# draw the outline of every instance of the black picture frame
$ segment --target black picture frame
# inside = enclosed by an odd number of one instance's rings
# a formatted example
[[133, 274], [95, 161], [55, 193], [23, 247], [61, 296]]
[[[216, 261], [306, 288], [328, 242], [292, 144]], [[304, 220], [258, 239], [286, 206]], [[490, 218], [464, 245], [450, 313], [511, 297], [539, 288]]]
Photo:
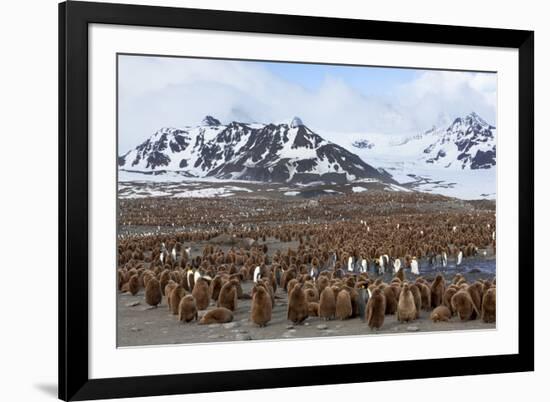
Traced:
[[[517, 30], [299, 16], [132, 5], [111, 4], [70, 1], [59, 5], [59, 398], [65, 400], [82, 400], [160, 395], [376, 381], [528, 371], [534, 370], [534, 32]], [[312, 36], [513, 48], [519, 51], [519, 231], [518, 236], [521, 273], [518, 280], [519, 304], [518, 354], [339, 365], [336, 371], [334, 366], [305, 367], [99, 379], [89, 379], [88, 320], [88, 175], [88, 27], [91, 23], [258, 33]]]

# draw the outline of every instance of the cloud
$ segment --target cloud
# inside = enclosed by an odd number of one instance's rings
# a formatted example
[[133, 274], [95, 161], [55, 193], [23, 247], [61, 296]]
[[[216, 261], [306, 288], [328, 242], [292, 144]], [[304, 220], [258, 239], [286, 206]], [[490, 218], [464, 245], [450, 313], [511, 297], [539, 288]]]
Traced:
[[419, 71], [411, 82], [390, 87], [387, 92], [368, 95], [351, 85], [343, 77], [327, 75], [314, 90], [276, 75], [259, 63], [198, 59], [121, 56], [119, 62], [119, 144], [121, 153], [143, 141], [161, 127], [180, 127], [199, 123], [206, 114], [212, 115], [224, 122], [237, 121], [277, 122], [300, 116], [305, 124], [318, 131], [359, 132], [373, 132], [395, 134], [419, 132], [474, 110], [490, 122], [494, 122], [496, 107], [496, 75], [437, 71]]
[[494, 125], [496, 118], [497, 83], [496, 74], [484, 73], [440, 71], [424, 71], [413, 81], [400, 87], [398, 99], [402, 109], [408, 111], [408, 116], [414, 122], [412, 126], [421, 127], [443, 124], [450, 120], [474, 111]]

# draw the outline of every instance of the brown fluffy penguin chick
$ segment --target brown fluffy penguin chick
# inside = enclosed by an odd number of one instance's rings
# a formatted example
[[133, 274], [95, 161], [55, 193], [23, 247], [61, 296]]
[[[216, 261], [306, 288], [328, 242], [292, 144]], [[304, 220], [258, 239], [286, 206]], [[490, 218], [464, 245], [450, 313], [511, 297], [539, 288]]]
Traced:
[[251, 293], [251, 298], [253, 298], [255, 292], [256, 286], [263, 286], [265, 288], [269, 295], [271, 299], [272, 306], [276, 305], [275, 304], [275, 297], [274, 292], [275, 292], [273, 287], [269, 282], [269, 280], [266, 280], [260, 279], [256, 285], [255, 287], [252, 288]]
[[250, 294], [246, 293], [243, 291], [240, 279], [236, 278], [235, 278], [231, 280], [235, 280], [235, 287], [237, 294], [237, 298], [243, 300], [241, 299], [246, 299], [250, 300], [251, 298]]
[[223, 285], [219, 295], [217, 303], [217, 307], [224, 307], [232, 311], [234, 311], [237, 307], [237, 291], [236, 286], [239, 282], [235, 280], [231, 280]]
[[319, 303], [317, 302], [309, 302], [308, 305], [308, 315], [312, 317], [316, 317], [319, 316]]
[[272, 301], [271, 296], [267, 290], [262, 284], [255, 286], [254, 294], [252, 299], [251, 314], [251, 321], [260, 327], [264, 327], [271, 320], [272, 314]]
[[461, 320], [464, 321], [472, 319], [473, 316], [477, 316], [477, 312], [478, 313], [469, 293], [465, 290], [459, 290], [451, 299], [452, 308], [456, 313]]
[[146, 271], [145, 271], [142, 277], [143, 285], [144, 288], [146, 288], [148, 283], [150, 279], [154, 278], [154, 274], [150, 271], [148, 270]]
[[138, 293], [139, 289], [139, 278], [137, 274], [133, 274], [129, 279], [122, 287], [122, 291], [132, 293], [130, 294], [135, 295]]
[[460, 280], [464, 280], [464, 276], [462, 274], [459, 273], [457, 274], [453, 277], [452, 283], [454, 284], [457, 284]]
[[182, 276], [180, 272], [178, 271], [172, 271], [170, 274], [170, 279], [179, 284], [183, 283], [182, 282]]
[[319, 317], [326, 320], [330, 320], [334, 318], [336, 311], [336, 302], [333, 289], [328, 285], [321, 293], [320, 297], [319, 306]]
[[[482, 286], [483, 285], [478, 282], [475, 283], [470, 285], [469, 285], [467, 289], [466, 289], [470, 295], [475, 306], [477, 311], [481, 311], [482, 303], [482, 298], [483, 294], [482, 290]], [[479, 317], [474, 317], [477, 318]]]
[[451, 311], [451, 315], [454, 314], [454, 310], [452, 306], [451, 300], [454, 295], [455, 295], [457, 291], [457, 287], [450, 287], [446, 289], [446, 290], [443, 297], [443, 304], [441, 304], [445, 306]]
[[136, 295], [138, 293], [139, 289], [139, 275], [137, 274], [135, 274], [131, 276], [128, 283], [129, 283], [129, 290], [132, 295]]
[[308, 302], [318, 302], [319, 300], [319, 296], [318, 292], [316, 288], [308, 288], [306, 289], [305, 290], [306, 299]]
[[167, 303], [169, 310], [171, 307], [170, 308], [170, 303], [169, 296], [171, 291], [178, 285], [175, 281], [171, 280], [166, 284], [165, 288], [164, 293], [166, 300], [166, 305]]
[[[179, 321], [189, 322], [193, 320], [198, 320], [198, 311], [196, 305], [195, 298], [191, 295], [185, 295], [180, 301], [178, 308], [178, 317]], [[185, 290], [182, 288], [183, 292]]]
[[386, 301], [383, 292], [380, 288], [374, 288], [371, 294], [367, 303], [366, 310], [366, 320], [368, 325], [370, 329], [377, 329], [381, 328], [384, 322], [386, 307]]
[[413, 295], [416, 309], [416, 318], [420, 318], [420, 312], [422, 307], [421, 294], [419, 289], [417, 285], [413, 284], [410, 284], [409, 287]]
[[325, 288], [329, 286], [330, 282], [328, 278], [325, 276], [319, 276], [319, 277], [316, 283], [319, 293], [320, 295]]
[[203, 324], [224, 323], [231, 322], [233, 319], [233, 315], [232, 311], [224, 307], [218, 307], [213, 309], [206, 312], [202, 317], [199, 322], [199, 324]]
[[338, 294], [336, 301], [336, 307], [335, 314], [337, 319], [341, 320], [345, 320], [351, 317], [353, 312], [352, 308], [351, 297], [349, 293], [346, 289], [342, 289]]
[[389, 286], [394, 293], [396, 301], [397, 299], [398, 301], [401, 290], [401, 283], [393, 282]]
[[468, 283], [466, 280], [467, 279], [462, 278], [460, 279], [459, 279], [455, 285], [461, 287], [459, 286], [466, 285], [467, 287]]
[[289, 280], [287, 284], [286, 285], [286, 289], [287, 293], [290, 293], [295, 285], [300, 282], [297, 280], [299, 279], [294, 278], [290, 280]]
[[172, 313], [172, 314], [177, 315], [179, 311], [179, 307], [181, 299], [185, 296], [186, 292], [181, 285], [178, 284], [177, 286], [172, 289], [168, 295], [168, 305]]
[[352, 313], [351, 318], [356, 318], [359, 314], [359, 294], [358, 292], [355, 288], [349, 287], [344, 288], [349, 292], [351, 301], [352, 309]]
[[145, 290], [145, 297], [146, 303], [151, 306], [156, 307], [160, 304], [162, 299], [162, 295], [159, 281], [153, 277], [147, 283]]
[[444, 277], [439, 273], [434, 280], [431, 286], [431, 303], [433, 308], [437, 307], [443, 303], [443, 297], [445, 290], [445, 281]]
[[124, 273], [122, 269], [117, 269], [117, 287], [119, 291], [122, 291], [122, 288], [124, 284]]
[[224, 283], [224, 277], [220, 275], [216, 275], [210, 284], [209, 290], [210, 296], [212, 300], [217, 301], [219, 296], [219, 294]]
[[433, 310], [430, 316], [431, 320], [434, 322], [449, 321], [452, 315], [451, 311], [448, 307], [444, 305], [440, 305]]
[[398, 299], [396, 298], [394, 290], [389, 286], [384, 286], [383, 290], [382, 291], [385, 297], [386, 303], [386, 314], [389, 315], [393, 315], [397, 311]]
[[302, 284], [298, 283], [292, 290], [289, 295], [288, 303], [288, 307], [287, 318], [295, 324], [302, 323], [308, 316], [308, 304], [304, 293], [302, 289]]
[[170, 271], [166, 269], [167, 270], [162, 271], [161, 275], [160, 275], [159, 279], [161, 290], [164, 297], [164, 291], [165, 287], [169, 281], [170, 279]]
[[401, 322], [406, 322], [415, 320], [417, 315], [415, 302], [413, 294], [408, 284], [404, 284], [399, 299], [397, 309], [397, 319]]
[[417, 281], [416, 286], [419, 288], [421, 296], [421, 301], [422, 309], [425, 311], [430, 311], [432, 310], [431, 303], [431, 288], [424, 283], [418, 282]]
[[395, 275], [395, 277], [399, 279], [401, 282], [405, 280], [405, 274], [404, 269], [400, 269]]
[[193, 287], [192, 295], [195, 299], [196, 305], [198, 310], [205, 310], [209, 305], [209, 285], [207, 280], [201, 277], [199, 277]]
[[285, 270], [281, 278], [281, 282], [280, 284], [283, 289], [288, 292], [288, 282], [296, 277], [296, 272], [294, 269]]
[[492, 323], [496, 321], [496, 287], [492, 287], [485, 291], [482, 303], [481, 315], [481, 319], [485, 322]]

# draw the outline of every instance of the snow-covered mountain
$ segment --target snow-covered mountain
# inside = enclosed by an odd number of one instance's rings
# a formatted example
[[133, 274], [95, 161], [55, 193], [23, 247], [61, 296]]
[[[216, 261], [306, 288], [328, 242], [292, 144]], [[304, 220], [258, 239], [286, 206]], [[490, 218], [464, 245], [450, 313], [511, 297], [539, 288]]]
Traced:
[[118, 163], [121, 170], [149, 173], [176, 172], [187, 177], [204, 178], [210, 177], [223, 179], [302, 184], [315, 182], [334, 183], [345, 183], [360, 179], [374, 179], [387, 183], [396, 183], [386, 171], [377, 169], [365, 162], [360, 157], [341, 146], [326, 140], [303, 124], [296, 116], [290, 123], [272, 124], [252, 124], [237, 122], [224, 125], [211, 116], [206, 116], [200, 125], [195, 127], [173, 128], [162, 128], [151, 137], [134, 149], [119, 157]]
[[444, 130], [436, 131], [435, 134], [438, 138], [435, 142], [426, 147], [423, 152], [426, 163], [437, 164], [447, 167], [458, 167], [462, 169], [489, 169], [496, 164], [496, 148], [495, 127], [490, 125], [474, 112], [464, 117], [456, 118], [451, 125]]
[[475, 113], [473, 112], [465, 116], [459, 117], [440, 127], [433, 127], [424, 132], [401, 135], [391, 135], [371, 133], [321, 133], [325, 138], [330, 139], [349, 149], [353, 149], [360, 157], [372, 164], [389, 172], [396, 181], [413, 189], [469, 199], [486, 198], [494, 198], [496, 194], [496, 128]]
[[361, 139], [353, 142], [352, 145], [353, 147], [361, 149], [371, 149], [374, 147], [374, 143], [371, 143], [369, 140], [365, 139]]

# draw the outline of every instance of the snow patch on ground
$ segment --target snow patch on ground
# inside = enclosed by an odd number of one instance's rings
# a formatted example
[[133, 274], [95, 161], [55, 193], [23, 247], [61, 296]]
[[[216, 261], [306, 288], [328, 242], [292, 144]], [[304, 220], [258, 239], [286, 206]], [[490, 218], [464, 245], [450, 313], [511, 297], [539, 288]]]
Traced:
[[223, 187], [219, 188], [206, 188], [194, 190], [182, 191], [183, 192], [173, 194], [173, 198], [201, 198], [222, 197], [226, 197], [234, 195], [228, 188]]
[[[464, 199], [495, 199], [497, 190], [496, 182], [497, 178], [496, 168], [471, 170], [472, 169], [461, 169], [460, 164], [454, 164], [447, 168], [442, 164], [426, 164], [424, 158], [424, 149], [438, 140], [440, 134], [437, 129], [422, 134], [414, 133], [399, 135], [390, 135], [374, 133], [338, 133], [318, 132], [321, 136], [347, 149], [356, 154], [364, 161], [372, 166], [386, 170], [400, 186], [387, 186], [388, 191], [409, 191], [413, 190], [426, 192]], [[357, 140], [367, 140], [375, 145], [372, 149], [355, 147], [351, 144]], [[353, 184], [378, 181], [374, 179], [356, 180]]]

